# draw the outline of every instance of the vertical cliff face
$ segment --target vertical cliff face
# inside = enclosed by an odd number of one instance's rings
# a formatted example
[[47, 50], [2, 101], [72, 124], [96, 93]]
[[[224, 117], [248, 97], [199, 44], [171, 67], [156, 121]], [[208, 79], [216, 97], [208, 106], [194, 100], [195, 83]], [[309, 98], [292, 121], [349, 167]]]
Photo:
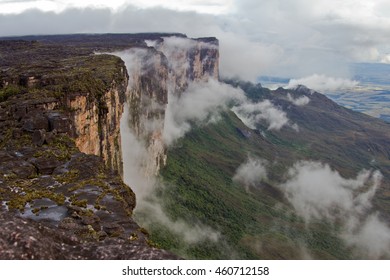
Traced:
[[165, 112], [169, 101], [167, 97], [171, 94], [179, 96], [185, 91], [191, 82], [207, 81], [209, 79], [218, 79], [219, 67], [218, 39], [212, 38], [191, 39], [180, 37], [162, 37], [152, 41], [146, 40], [148, 48], [134, 49], [120, 55], [126, 62], [129, 74], [128, 98], [130, 107], [129, 114], [129, 123], [139, 140], [144, 141], [147, 150], [147, 154], [143, 169], [146, 176], [157, 175], [161, 167], [165, 165], [166, 159], [166, 148], [163, 139]]
[[[93, 65], [87, 72], [80, 73], [74, 73], [62, 88], [67, 93], [58, 99], [59, 103], [57, 110], [47, 112], [49, 120], [57, 131], [70, 135], [81, 152], [96, 155], [102, 157], [107, 166], [122, 173], [122, 164], [120, 130], [120, 122], [126, 98], [126, 91], [128, 83], [128, 76], [124, 63], [118, 57], [103, 55], [105, 56], [94, 55], [96, 56], [90, 56], [85, 64], [90, 63]], [[100, 62], [102, 65], [99, 74], [94, 72], [94, 67], [96, 63], [98, 68]], [[54, 82], [50, 80], [44, 80], [39, 83], [49, 84]]]
[[145, 175], [155, 175], [166, 160], [166, 156], [164, 144], [162, 140], [162, 135], [164, 127], [165, 110], [168, 99], [168, 76], [169, 70], [166, 57], [161, 53], [151, 48], [145, 48], [143, 49], [137, 49], [128, 51], [123, 57], [127, 64], [129, 74], [128, 103], [130, 107], [129, 114], [129, 124], [134, 131], [139, 140], [144, 142], [148, 152], [144, 164], [143, 162]]
[[98, 100], [90, 98], [89, 94], [79, 94], [69, 95], [66, 104], [71, 111], [70, 118], [73, 119], [73, 133], [75, 140], [76, 146], [84, 153], [97, 155], [102, 157], [107, 166], [122, 173], [122, 160], [121, 149], [120, 126], [120, 121], [123, 111], [125, 100], [125, 95], [127, 84], [127, 77], [125, 69], [122, 67], [121, 72], [123, 76], [120, 80], [120, 82], [113, 80], [109, 89], [102, 93]]
[[158, 41], [148, 42], [148, 43], [166, 56], [169, 64], [170, 72], [170, 76], [169, 80], [172, 92], [179, 95], [184, 92], [190, 82], [206, 81], [210, 78], [218, 80], [219, 76], [219, 59], [218, 40], [215, 38], [205, 38], [193, 39], [178, 37], [166, 37]]

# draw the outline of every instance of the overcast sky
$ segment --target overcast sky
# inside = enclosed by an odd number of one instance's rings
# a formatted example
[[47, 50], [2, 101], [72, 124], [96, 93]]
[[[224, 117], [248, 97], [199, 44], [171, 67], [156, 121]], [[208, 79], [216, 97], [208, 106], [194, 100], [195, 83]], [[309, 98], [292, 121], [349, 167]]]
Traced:
[[349, 62], [373, 62], [390, 63], [390, 1], [386, 0], [200, 0], [87, 0], [83, 1], [71, 0], [0, 0], [0, 36], [40, 34], [126, 32], [182, 32], [191, 37], [206, 36], [215, 36], [220, 40], [221, 50], [221, 73], [226, 76], [237, 75], [244, 79], [253, 80], [260, 75], [269, 75], [302, 78], [315, 74], [347, 79], [350, 74], [347, 66]]

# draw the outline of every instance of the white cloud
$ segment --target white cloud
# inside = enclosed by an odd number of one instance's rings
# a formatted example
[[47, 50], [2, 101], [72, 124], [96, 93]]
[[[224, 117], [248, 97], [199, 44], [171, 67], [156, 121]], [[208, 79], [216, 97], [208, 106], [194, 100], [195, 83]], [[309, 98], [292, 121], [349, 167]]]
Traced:
[[378, 170], [374, 172], [366, 170], [362, 170], [355, 178], [347, 179], [341, 176], [337, 170], [331, 169], [329, 165], [318, 162], [306, 161], [300, 161], [288, 170], [288, 180], [279, 186], [298, 214], [304, 218], [306, 222], [310, 222], [316, 219], [325, 219], [331, 222], [336, 223], [342, 227], [340, 235], [348, 245], [355, 248], [358, 256], [365, 258], [375, 258], [390, 257], [390, 227], [380, 220], [377, 214], [371, 214], [372, 200], [381, 183], [382, 175]]
[[283, 47], [277, 44], [252, 41], [245, 37], [239, 34], [235, 34], [231, 32], [222, 32], [218, 31], [216, 35], [220, 41], [220, 53], [221, 57], [220, 62], [220, 75], [225, 78], [239, 77], [239, 78], [250, 81], [255, 82], [257, 78], [260, 74], [265, 73], [268, 69], [272, 69], [279, 63], [277, 62], [283, 59], [284, 51]]
[[[303, 161], [297, 163], [289, 169], [288, 174], [290, 179], [280, 186], [283, 189], [287, 197], [299, 214], [309, 221], [314, 218], [318, 219], [324, 217], [331, 219], [336, 217], [339, 213], [343, 214], [356, 211], [361, 211], [370, 206], [370, 202], [380, 182], [380, 174], [367, 171], [363, 171], [354, 179], [344, 179], [336, 170], [332, 170], [329, 165], [316, 162]], [[369, 190], [358, 195], [354, 191], [370, 186]]]
[[258, 158], [248, 157], [247, 161], [242, 164], [237, 168], [236, 173], [233, 178], [233, 180], [238, 182], [244, 185], [248, 192], [250, 187], [255, 187], [263, 180], [267, 179], [267, 171], [266, 169], [267, 163], [265, 160]]
[[[382, 175], [379, 171], [373, 171], [363, 170], [357, 174], [356, 178], [343, 178], [338, 171], [331, 168], [328, 164], [312, 161], [299, 161], [294, 164], [283, 177], [287, 178], [284, 183], [277, 185], [294, 208], [297, 214], [302, 217], [308, 223], [320, 220], [325, 220], [336, 225], [334, 228], [341, 228], [337, 233], [352, 249], [357, 258], [368, 258], [377, 259], [390, 257], [390, 226], [380, 219], [378, 213], [372, 213], [372, 200], [381, 183]], [[248, 161], [239, 166], [233, 179], [248, 189], [257, 185], [263, 180], [267, 178], [267, 169], [269, 165], [266, 160], [248, 157]]]
[[265, 100], [258, 103], [251, 103], [247, 102], [233, 107], [232, 109], [245, 125], [252, 129], [256, 129], [257, 124], [261, 121], [264, 120], [269, 123], [268, 130], [280, 130], [284, 126], [289, 125], [289, 120], [286, 113], [280, 109], [276, 108], [269, 100]]
[[167, 145], [173, 144], [175, 140], [184, 136], [191, 128], [191, 122], [195, 122], [199, 124], [205, 124], [212, 119], [219, 115], [220, 112], [227, 109], [230, 102], [240, 102], [245, 99], [242, 90], [238, 89], [211, 79], [207, 82], [195, 83], [190, 84], [187, 90], [179, 97], [173, 94], [168, 95], [168, 105], [166, 113], [164, 131], [164, 140]]
[[124, 176], [124, 182], [136, 193], [137, 199], [137, 206], [134, 213], [142, 216], [147, 214], [147, 219], [143, 220], [144, 226], [149, 226], [153, 224], [159, 223], [163, 225], [186, 242], [192, 244], [208, 240], [215, 242], [219, 240], [220, 236], [219, 232], [197, 221], [193, 221], [191, 224], [181, 219], [174, 220], [169, 217], [163, 208], [164, 202], [157, 198], [156, 193], [156, 189], [164, 187], [155, 177], [148, 176], [145, 172], [145, 163], [149, 156], [145, 143], [140, 139], [134, 135], [134, 131], [129, 126], [129, 111], [126, 105], [121, 121], [121, 136]]
[[378, 214], [373, 214], [368, 216], [357, 231], [351, 231], [344, 233], [343, 239], [350, 245], [356, 247], [360, 254], [368, 258], [373, 259], [386, 258], [390, 257], [390, 227], [383, 222], [379, 219]]
[[18, 0], [14, 1], [10, 0], [0, 1], [0, 14], [20, 13], [32, 8], [36, 8], [43, 11], [61, 12], [67, 8], [109, 8], [113, 10], [117, 10], [127, 5], [133, 5], [138, 8], [142, 9], [157, 8], [155, 7], [170, 9], [180, 11], [195, 11], [199, 13], [212, 14], [227, 14], [232, 8], [233, 4], [233, 0], [211, 0], [207, 1], [201, 0], [188, 0], [184, 1], [170, 0], [150, 0], [146, 1], [140, 0], [112, 0], [108, 1], [104, 0], [81, 0], [83, 1], [75, 0]]
[[307, 105], [310, 101], [310, 98], [305, 95], [303, 96], [301, 96], [295, 99], [292, 97], [290, 93], [288, 93], [287, 97], [289, 98], [287, 99], [295, 105], [298, 106], [303, 106]]
[[[262, 74], [292, 77], [303, 77], [316, 73], [345, 78], [349, 77], [347, 64], [352, 61], [386, 61], [386, 47], [390, 38], [390, 18], [386, 10], [388, 6], [387, 0], [361, 1], [319, 0], [314, 2], [307, 0], [282, 0], [278, 1], [260, 0], [235, 0], [225, 1], [219, 0], [163, 1], [159, 0], [147, 1], [135, 0], [89, 1], [24, 1], [0, 1], [0, 24], [7, 27], [0, 30], [1, 35], [43, 34], [93, 32], [182, 32], [192, 36], [215, 36], [220, 39], [221, 61], [221, 76], [238, 76], [245, 79], [252, 80]], [[7, 14], [10, 10], [26, 11], [17, 15]], [[46, 13], [26, 9], [34, 8], [52, 12]]]
[[287, 88], [294, 88], [299, 85], [303, 85], [311, 89], [318, 91], [331, 91], [347, 89], [352, 89], [358, 85], [357, 81], [347, 79], [330, 77], [323, 75], [313, 74], [313, 75], [299, 79], [291, 79], [288, 84]]

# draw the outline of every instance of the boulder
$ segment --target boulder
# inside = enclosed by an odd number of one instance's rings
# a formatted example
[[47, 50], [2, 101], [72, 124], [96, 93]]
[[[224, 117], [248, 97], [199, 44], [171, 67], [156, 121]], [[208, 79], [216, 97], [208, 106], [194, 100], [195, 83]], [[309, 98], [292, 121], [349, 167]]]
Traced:
[[51, 131], [55, 130], [59, 133], [70, 133], [71, 131], [71, 122], [69, 118], [57, 112], [49, 112], [47, 116], [49, 123], [49, 131]]
[[24, 121], [23, 125], [22, 126], [23, 130], [30, 132], [34, 132], [35, 130], [39, 130], [44, 129], [42, 130], [48, 131], [49, 127], [49, 123], [48, 120], [43, 114], [37, 113], [37, 114], [32, 116]]
[[107, 233], [109, 237], [116, 237], [121, 236], [124, 232], [124, 228], [120, 225], [117, 223], [113, 222], [108, 224], [103, 225], [103, 231]]
[[53, 173], [54, 169], [61, 165], [61, 161], [60, 163], [57, 159], [48, 157], [42, 157], [38, 158], [33, 158], [28, 161], [35, 166], [39, 174], [46, 175], [50, 175]]
[[46, 130], [41, 129], [39, 130], [35, 130], [33, 134], [32, 139], [33, 144], [39, 146], [39, 147], [43, 145], [46, 141]]

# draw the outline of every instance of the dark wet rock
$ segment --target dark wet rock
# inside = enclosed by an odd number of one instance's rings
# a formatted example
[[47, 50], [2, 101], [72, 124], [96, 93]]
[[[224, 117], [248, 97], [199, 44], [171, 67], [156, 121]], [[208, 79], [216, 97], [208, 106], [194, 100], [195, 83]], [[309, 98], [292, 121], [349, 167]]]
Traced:
[[67, 169], [65, 165], [61, 165], [61, 166], [56, 167], [53, 172], [52, 174], [55, 175], [59, 175], [64, 174], [70, 171], [69, 170], [68, 167]]
[[19, 178], [29, 178], [35, 176], [36, 172], [36, 171], [35, 167], [31, 164], [25, 161], [21, 161], [19, 160], [15, 162], [13, 162], [14, 166], [10, 168], [15, 175]]
[[252, 132], [250, 130], [244, 129], [236, 128], [237, 132], [243, 137], [248, 139], [252, 136]]
[[2, 162], [0, 166], [0, 174], [3, 174], [4, 177], [14, 176], [18, 178], [25, 179], [32, 177], [36, 174], [36, 170], [34, 166], [32, 164], [22, 160], [18, 160], [17, 158], [12, 159], [14, 160], [9, 160], [5, 162]]
[[61, 227], [57, 228], [53, 228], [37, 222], [20, 218], [8, 213], [0, 213], [0, 222], [2, 226], [0, 233], [0, 259], [5, 260], [24, 260], [39, 259], [43, 260], [56, 259], [98, 259], [164, 259], [178, 259], [178, 257], [164, 250], [153, 248], [142, 242], [125, 240], [114, 238], [105, 238], [101, 241], [84, 242], [78, 237]]
[[12, 138], [15, 139], [20, 139], [23, 134], [22, 130], [18, 128], [15, 128], [12, 132]]
[[32, 137], [32, 142], [34, 145], [41, 146], [46, 142], [46, 130], [41, 129], [39, 130], [35, 130]]
[[74, 219], [70, 217], [66, 217], [60, 222], [59, 227], [60, 228], [66, 230], [74, 231], [78, 230], [83, 227]]
[[110, 223], [103, 226], [104, 233], [105, 232], [111, 237], [117, 237], [123, 234], [125, 230], [124, 229], [122, 226], [116, 223]]
[[19, 120], [19, 121], [27, 116], [27, 106], [23, 105], [19, 106], [15, 106], [13, 109], [12, 114], [14, 119]]
[[50, 112], [47, 117], [48, 117], [49, 125], [49, 131], [56, 131], [59, 133], [69, 133], [71, 130], [71, 124], [70, 119], [66, 116], [59, 114], [61, 113], [55, 112]]
[[90, 215], [92, 216], [82, 216], [81, 219], [81, 223], [85, 225], [91, 225], [95, 231], [100, 231], [101, 228], [100, 223], [100, 219], [99, 217], [95, 215]]
[[38, 177], [31, 180], [34, 182], [35, 186], [36, 185], [43, 189], [52, 189], [56, 188], [60, 185], [61, 185], [54, 177], [47, 175], [42, 175]]
[[17, 153], [21, 156], [20, 158], [27, 161], [31, 158], [35, 156], [33, 155], [36, 154], [37, 150], [35, 147], [31, 146], [25, 146], [21, 148], [14, 151]]
[[52, 174], [55, 168], [56, 168], [61, 164], [57, 159], [53, 158], [39, 157], [41, 158], [32, 158], [30, 161], [30, 163], [34, 165], [36, 168], [39, 174], [48, 175]]
[[98, 174], [99, 170], [97, 166], [101, 165], [101, 160], [98, 156], [92, 155], [88, 155], [81, 153], [77, 153], [73, 155], [67, 166], [68, 170], [82, 170], [79, 175], [79, 179], [84, 179], [96, 177]]
[[34, 132], [36, 130], [42, 130], [40, 129], [47, 131], [49, 128], [49, 123], [47, 118], [42, 114], [38, 114], [36, 115], [31, 117], [25, 120], [23, 125], [22, 128], [26, 131], [30, 132]]
[[2, 108], [0, 108], [0, 122], [6, 121], [8, 118], [8, 114], [6, 110]]
[[6, 151], [4, 150], [0, 150], [0, 162], [6, 162], [15, 160], [15, 157], [10, 154]]
[[101, 231], [97, 232], [97, 238], [100, 242], [101, 241], [108, 237], [108, 234], [104, 231]]

